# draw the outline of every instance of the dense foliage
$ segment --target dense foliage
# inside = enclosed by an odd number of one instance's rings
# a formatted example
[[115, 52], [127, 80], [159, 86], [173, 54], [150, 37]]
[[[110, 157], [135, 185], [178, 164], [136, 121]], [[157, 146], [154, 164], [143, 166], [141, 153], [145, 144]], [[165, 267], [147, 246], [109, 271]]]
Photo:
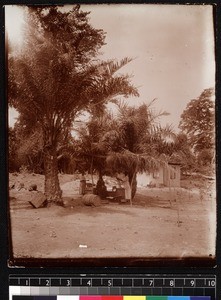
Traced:
[[60, 141], [69, 135], [74, 119], [82, 110], [95, 111], [101, 111], [109, 100], [120, 95], [128, 96], [132, 94], [137, 97], [138, 91], [131, 85], [129, 76], [115, 74], [119, 68], [130, 62], [130, 59], [124, 59], [120, 63], [112, 61], [102, 62], [97, 59], [98, 50], [104, 45], [105, 35], [103, 31], [95, 29], [88, 23], [88, 13], [81, 10], [79, 5], [75, 5], [72, 10], [66, 12], [60, 7], [54, 6], [28, 7], [26, 13], [26, 27], [23, 51], [9, 53], [8, 60], [9, 77], [8, 82], [8, 88], [9, 104], [15, 108], [22, 117], [23, 122], [29, 129], [40, 128], [43, 139], [43, 149], [45, 181], [45, 190], [48, 200], [61, 202], [61, 192], [58, 180], [57, 150]]
[[188, 139], [189, 144], [198, 158], [198, 164], [204, 165], [210, 163], [214, 157], [215, 149], [215, 103], [213, 99], [214, 93], [214, 89], [210, 88], [211, 89], [205, 89], [198, 98], [190, 101], [181, 116], [181, 119], [179, 127], [186, 135]]

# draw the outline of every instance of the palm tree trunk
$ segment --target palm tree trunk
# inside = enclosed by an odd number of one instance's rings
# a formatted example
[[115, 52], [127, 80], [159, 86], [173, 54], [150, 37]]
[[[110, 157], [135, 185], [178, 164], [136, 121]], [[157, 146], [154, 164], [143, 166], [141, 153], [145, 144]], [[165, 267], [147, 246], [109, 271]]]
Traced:
[[58, 164], [56, 151], [56, 147], [52, 145], [49, 147], [45, 147], [44, 152], [44, 164], [45, 184], [45, 193], [48, 203], [54, 203], [58, 205], [63, 205], [62, 194], [60, 187], [58, 175]]
[[137, 165], [134, 170], [130, 172], [128, 178], [129, 176], [129, 182], [131, 189], [130, 203], [132, 206], [132, 201], [136, 193], [137, 187], [137, 182], [136, 178], [137, 174]]
[[93, 172], [93, 155], [92, 158], [90, 167], [90, 171], [91, 175], [92, 184], [94, 187], [94, 183]]
[[131, 188], [131, 194], [130, 203], [132, 206], [132, 201], [136, 193], [137, 186], [137, 182], [136, 177], [137, 173], [136, 170], [135, 170], [132, 175], [132, 177], [129, 177], [129, 181]]
[[131, 184], [132, 194], [131, 192], [132, 200], [134, 198], [137, 190], [137, 178], [136, 180], [137, 176], [137, 172], [135, 172], [134, 175], [133, 180]]

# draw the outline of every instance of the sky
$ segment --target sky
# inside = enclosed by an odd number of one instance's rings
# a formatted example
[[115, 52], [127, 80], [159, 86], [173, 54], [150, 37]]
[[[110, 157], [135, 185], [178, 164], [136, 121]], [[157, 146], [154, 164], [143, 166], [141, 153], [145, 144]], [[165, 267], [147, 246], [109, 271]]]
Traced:
[[[155, 98], [157, 99], [152, 106], [157, 110], [167, 111], [170, 115], [161, 119], [162, 124], [172, 124], [177, 131], [181, 115], [189, 101], [200, 96], [201, 92], [206, 88], [215, 87], [214, 33], [213, 29], [212, 6], [208, 5], [166, 5], [134, 4], [99, 4], [95, 5], [81, 5], [82, 10], [91, 12], [89, 16], [91, 25], [97, 29], [103, 29], [106, 33], [106, 45], [102, 47], [100, 58], [105, 59], [121, 59], [125, 57], [130, 57], [135, 59], [120, 71], [133, 75], [131, 81], [138, 89], [141, 97], [125, 99], [131, 105], [139, 105], [143, 103], [148, 103]], [[19, 43], [22, 39], [21, 31], [22, 17], [21, 8], [17, 6], [7, 6], [6, 11], [6, 27], [10, 40]], [[10, 110], [9, 117], [9, 124], [13, 125], [16, 112]]]

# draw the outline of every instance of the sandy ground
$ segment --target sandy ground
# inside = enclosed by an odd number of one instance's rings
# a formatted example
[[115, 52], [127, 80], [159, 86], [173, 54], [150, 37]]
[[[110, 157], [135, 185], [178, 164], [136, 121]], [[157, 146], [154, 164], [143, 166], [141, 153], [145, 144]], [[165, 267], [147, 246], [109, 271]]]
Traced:
[[[27, 191], [30, 183], [36, 183], [39, 191], [43, 191], [44, 176], [32, 174], [10, 174], [10, 186], [14, 185], [13, 189], [10, 189], [10, 216], [12, 231], [13, 254], [15, 258], [57, 258], [100, 257], [179, 257], [208, 257], [215, 254], [216, 222], [216, 206], [214, 189], [208, 180], [204, 182], [201, 193], [195, 182], [190, 188], [178, 188], [171, 191], [167, 188], [138, 188], [134, 201], [133, 206], [112, 202], [96, 207], [83, 206], [78, 194], [79, 180], [73, 175], [59, 175], [62, 190], [65, 202], [65, 207], [52, 206], [47, 208], [34, 209], [29, 203], [31, 192]], [[24, 188], [18, 191], [18, 187], [20, 182], [24, 183]], [[184, 186], [189, 184], [183, 182]]]

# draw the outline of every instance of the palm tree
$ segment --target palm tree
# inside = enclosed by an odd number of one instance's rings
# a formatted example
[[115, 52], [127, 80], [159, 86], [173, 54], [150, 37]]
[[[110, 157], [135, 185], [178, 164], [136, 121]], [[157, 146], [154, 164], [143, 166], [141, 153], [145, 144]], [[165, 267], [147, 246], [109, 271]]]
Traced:
[[103, 111], [103, 115], [97, 118], [93, 117], [79, 131], [79, 138], [76, 142], [76, 152], [75, 157], [86, 162], [87, 168], [92, 174], [95, 169], [99, 174], [100, 179], [105, 174], [110, 174], [115, 175], [118, 173], [126, 173], [129, 179], [129, 183], [132, 190], [130, 200], [131, 204], [135, 194], [137, 185], [136, 178], [137, 172], [153, 171], [159, 169], [160, 166], [165, 165], [166, 167], [170, 156], [173, 152], [171, 142], [167, 142], [167, 137], [175, 139], [175, 135], [169, 126], [165, 127], [160, 126], [158, 121], [160, 117], [169, 114], [165, 112], [156, 113], [151, 108], [152, 103], [148, 105], [144, 104], [138, 107], [132, 107], [122, 102], [117, 104], [118, 110], [118, 115], [114, 116], [106, 111]]
[[[111, 133], [113, 142], [108, 153], [106, 161], [108, 168], [111, 169], [113, 174], [116, 173], [122, 172], [127, 174], [129, 178], [129, 182], [131, 189], [131, 195], [130, 202], [132, 205], [132, 200], [135, 196], [137, 183], [136, 178], [137, 172], [151, 171], [156, 170], [162, 165], [167, 165], [168, 159], [168, 155], [166, 155], [167, 144], [165, 138], [169, 136], [173, 138], [175, 136], [172, 130], [169, 126], [163, 128], [159, 123], [158, 120], [161, 116], [168, 115], [168, 113], [164, 112], [155, 113], [151, 108], [151, 103], [148, 105], [144, 104], [138, 107], [139, 108], [129, 106], [124, 103], [118, 104], [119, 114], [116, 120], [117, 125], [116, 130]], [[110, 132], [102, 138], [108, 140], [110, 139]], [[161, 146], [163, 143], [164, 147]]]
[[45, 192], [48, 202], [63, 204], [58, 175], [58, 165], [57, 152], [60, 142], [70, 131], [72, 124], [81, 111], [97, 111], [109, 101], [119, 95], [127, 97], [131, 95], [138, 96], [137, 90], [131, 83], [128, 75], [116, 74], [119, 69], [132, 60], [126, 58], [120, 62], [111, 61], [103, 62], [97, 58], [99, 50], [104, 44], [105, 34], [103, 30], [95, 29], [89, 24], [88, 13], [81, 11], [80, 6], [76, 5], [70, 12], [61, 12], [58, 7], [31, 7], [27, 9], [27, 19], [28, 25], [25, 32], [24, 46], [21, 53], [8, 53], [8, 98], [10, 106], [18, 110], [19, 114], [26, 117], [27, 123], [41, 128], [43, 136], [43, 152], [45, 183]]

